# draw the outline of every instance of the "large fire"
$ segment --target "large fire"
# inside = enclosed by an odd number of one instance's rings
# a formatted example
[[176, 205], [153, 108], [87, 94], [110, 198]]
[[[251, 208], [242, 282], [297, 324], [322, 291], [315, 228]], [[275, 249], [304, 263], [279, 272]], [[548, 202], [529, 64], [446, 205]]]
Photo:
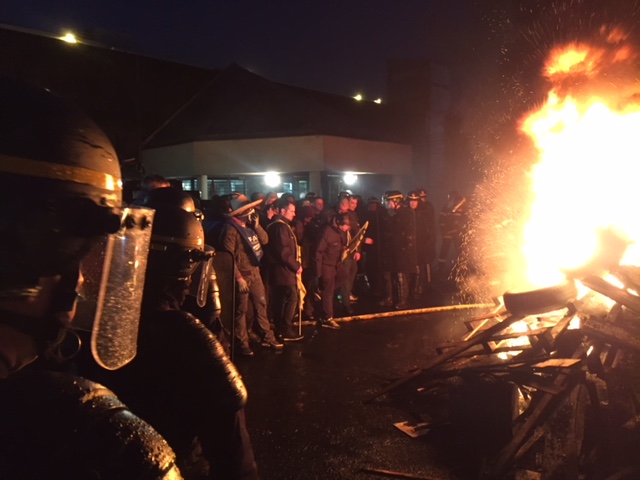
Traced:
[[[620, 47], [608, 51], [578, 44], [574, 44], [554, 51], [544, 70], [554, 87], [543, 105], [524, 119], [520, 128], [534, 141], [539, 154], [539, 160], [530, 173], [534, 199], [524, 231], [523, 251], [527, 265], [527, 276], [532, 288], [554, 285], [562, 281], [566, 271], [579, 269], [611, 248], [605, 239], [616, 238], [619, 243], [629, 243], [621, 263], [640, 265], [640, 251], [637, 244], [640, 239], [640, 221], [638, 217], [640, 176], [640, 105], [627, 99], [630, 85], [614, 85], [610, 82], [602, 82], [602, 68], [634, 58], [628, 48]], [[579, 82], [567, 82], [568, 77], [579, 77]], [[590, 79], [599, 75], [599, 82], [590, 83]], [[567, 84], [575, 86], [574, 92]]]

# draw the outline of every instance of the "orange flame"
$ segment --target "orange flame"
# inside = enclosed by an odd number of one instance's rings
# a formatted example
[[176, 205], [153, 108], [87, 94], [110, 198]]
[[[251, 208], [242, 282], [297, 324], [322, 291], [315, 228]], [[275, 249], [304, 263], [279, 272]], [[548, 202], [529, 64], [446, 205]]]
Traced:
[[[620, 98], [634, 86], [625, 84], [612, 91], [610, 83], [603, 89], [604, 82], [595, 81], [587, 90], [584, 85], [574, 94], [566, 91], [566, 82], [563, 97], [555, 89], [551, 91], [545, 104], [522, 121], [521, 129], [535, 142], [540, 158], [530, 173], [535, 199], [530, 211], [530, 217], [523, 232], [524, 240], [523, 252], [527, 262], [527, 274], [532, 286], [546, 286], [561, 282], [564, 278], [563, 271], [580, 268], [598, 254], [600, 234], [603, 230], [611, 231], [631, 244], [624, 257], [624, 263], [640, 264], [640, 253], [637, 247], [640, 236], [637, 193], [640, 177], [640, 106]], [[605, 62], [615, 63], [635, 57], [628, 48], [617, 46], [605, 59], [605, 51], [574, 44], [566, 48], [554, 51], [544, 70], [552, 81], [558, 76], [577, 75], [590, 78], [599, 74]]]
[[587, 47], [575, 45], [569, 48], [557, 49], [551, 54], [550, 59], [545, 67], [545, 72], [548, 77], [559, 74], [574, 74], [580, 72], [588, 75], [593, 73], [600, 53], [590, 51]]

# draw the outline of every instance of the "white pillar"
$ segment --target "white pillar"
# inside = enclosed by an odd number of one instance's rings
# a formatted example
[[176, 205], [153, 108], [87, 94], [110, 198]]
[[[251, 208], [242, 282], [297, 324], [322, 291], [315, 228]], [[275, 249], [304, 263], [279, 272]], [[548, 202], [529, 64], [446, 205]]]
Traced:
[[206, 200], [210, 199], [209, 194], [208, 183], [208, 179], [207, 175], [200, 175], [199, 178], [200, 192], [200, 196], [202, 200]]

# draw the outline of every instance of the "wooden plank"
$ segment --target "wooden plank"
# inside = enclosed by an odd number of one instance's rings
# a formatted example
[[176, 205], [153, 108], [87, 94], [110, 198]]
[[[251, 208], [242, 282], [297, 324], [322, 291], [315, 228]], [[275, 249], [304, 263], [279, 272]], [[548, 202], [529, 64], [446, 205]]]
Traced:
[[522, 316], [508, 316], [501, 322], [469, 339], [458, 346], [447, 351], [431, 360], [422, 370], [413, 373], [392, 383], [386, 387], [375, 393], [367, 399], [364, 400], [364, 403], [369, 403], [380, 396], [397, 388], [405, 384], [411, 380], [420, 376], [423, 372], [436, 367], [455, 357], [461, 353], [476, 345], [480, 344], [489, 340], [495, 334], [505, 329], [512, 324], [522, 319]]
[[633, 295], [628, 292], [613, 285], [600, 277], [591, 275], [579, 280], [584, 284], [584, 285], [593, 290], [606, 296], [639, 314], [640, 314], [640, 297]]
[[552, 358], [541, 362], [531, 365], [532, 368], [537, 368], [542, 369], [551, 367], [558, 368], [568, 368], [573, 366], [581, 362], [581, 359]]
[[[514, 435], [513, 439], [504, 447], [495, 460], [487, 469], [485, 473], [491, 478], [500, 478], [507, 470], [518, 451], [525, 442], [541, 418], [547, 413], [547, 409], [555, 397], [553, 394], [546, 393], [528, 408], [526, 419], [519, 429]], [[564, 387], [569, 377], [568, 373], [560, 373], [552, 383], [558, 387]], [[580, 345], [571, 358], [580, 358], [585, 353], [583, 347]]]
[[635, 327], [617, 322], [615, 323], [607, 322], [597, 319], [591, 319], [585, 322], [581, 329], [586, 335], [599, 339], [611, 345], [619, 347], [625, 347], [636, 351], [640, 351], [640, 328]]

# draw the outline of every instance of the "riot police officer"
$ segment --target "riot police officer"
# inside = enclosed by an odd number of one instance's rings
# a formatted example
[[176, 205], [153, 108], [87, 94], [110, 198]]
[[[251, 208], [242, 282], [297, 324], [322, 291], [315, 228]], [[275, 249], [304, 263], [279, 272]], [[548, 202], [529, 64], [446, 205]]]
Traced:
[[439, 226], [441, 238], [441, 245], [437, 260], [438, 266], [438, 271], [440, 275], [444, 275], [449, 271], [447, 266], [452, 249], [455, 256], [459, 255], [462, 246], [463, 236], [467, 222], [467, 198], [461, 195], [456, 191], [451, 191], [448, 195], [448, 201], [441, 211], [439, 218]]
[[394, 190], [384, 192], [382, 198], [384, 203], [381, 207], [382, 213], [378, 216], [379, 224], [378, 228], [380, 260], [379, 266], [382, 274], [383, 292], [383, 296], [378, 305], [392, 308], [395, 304], [394, 294], [395, 276], [395, 256], [392, 250], [393, 248], [394, 226], [393, 216], [395, 216], [397, 208], [402, 205], [403, 195], [400, 191]]
[[[154, 220], [141, 315], [139, 354], [129, 365], [115, 372], [95, 371], [91, 364], [84, 363], [78, 368], [91, 373], [97, 380], [115, 390], [127, 404], [155, 426], [176, 451], [180, 469], [187, 478], [237, 480], [258, 479], [257, 468], [245, 424], [243, 408], [247, 397], [246, 389], [236, 369], [215, 336], [197, 319], [182, 309], [190, 284], [195, 284], [196, 296], [206, 297], [210, 277], [206, 272], [212, 268], [213, 252], [205, 250], [203, 226], [197, 217], [182, 208], [149, 204], [157, 207]], [[197, 277], [192, 275], [198, 270], [205, 272]]]
[[[390, 276], [395, 291], [394, 308], [401, 310], [408, 306], [409, 294], [409, 285], [408, 280], [410, 275], [416, 272], [417, 259], [415, 214], [413, 210], [404, 206], [404, 196], [400, 191], [395, 190], [385, 192], [384, 198], [389, 216], [384, 227], [384, 236], [389, 246], [388, 254], [392, 264], [383, 268], [390, 268], [390, 275], [385, 278], [386, 285]], [[387, 301], [382, 304], [388, 305]], [[385, 300], [389, 300], [388, 296]]]
[[172, 450], [154, 429], [127, 410], [110, 390], [89, 380], [61, 373], [46, 371], [30, 363], [55, 351], [66, 331], [55, 312], [61, 277], [78, 275], [79, 265], [89, 251], [100, 252], [100, 295], [97, 299], [91, 341], [92, 352], [98, 363], [107, 368], [118, 369], [134, 357], [141, 296], [135, 285], [144, 280], [144, 268], [153, 211], [121, 209], [122, 196], [119, 163], [111, 144], [102, 131], [85, 115], [49, 92], [12, 79], [0, 78], [0, 477], [4, 479], [59, 478], [180, 478]]
[[418, 189], [408, 194], [408, 200], [409, 206], [415, 213], [417, 260], [416, 272], [412, 275], [411, 290], [412, 299], [417, 300], [423, 293], [425, 283], [431, 282], [431, 264], [435, 258], [435, 243], [436, 239], [435, 226], [435, 218], [432, 204], [426, 200], [427, 195], [425, 189]]
[[[394, 257], [394, 266], [397, 296], [397, 301], [394, 307], [399, 310], [407, 308], [410, 294], [410, 286], [409, 279], [415, 276], [418, 264], [417, 251], [417, 239], [416, 216], [415, 209], [408, 207], [402, 202], [392, 202], [394, 206], [392, 220], [393, 229], [392, 244], [392, 254]], [[418, 198], [415, 192], [411, 192], [413, 196], [407, 198], [408, 203], [416, 202]]]

